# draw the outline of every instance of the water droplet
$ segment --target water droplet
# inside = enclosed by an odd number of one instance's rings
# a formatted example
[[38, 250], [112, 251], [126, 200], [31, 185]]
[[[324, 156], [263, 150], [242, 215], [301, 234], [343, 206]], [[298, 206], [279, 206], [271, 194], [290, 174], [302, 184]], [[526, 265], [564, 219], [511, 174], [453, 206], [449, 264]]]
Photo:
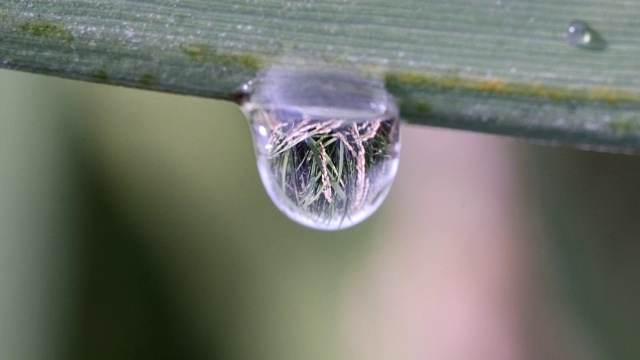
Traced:
[[593, 50], [603, 50], [606, 48], [607, 44], [603, 37], [587, 23], [581, 20], [572, 20], [566, 30], [566, 36], [567, 42], [571, 45]]
[[396, 104], [380, 82], [361, 78], [345, 72], [308, 70], [290, 70], [274, 68], [253, 82], [243, 109], [249, 118], [257, 155], [258, 170], [267, 192], [278, 208], [290, 218], [304, 225], [321, 230], [335, 230], [350, 227], [366, 219], [380, 206], [387, 194], [397, 171], [400, 147], [399, 138], [399, 119]]

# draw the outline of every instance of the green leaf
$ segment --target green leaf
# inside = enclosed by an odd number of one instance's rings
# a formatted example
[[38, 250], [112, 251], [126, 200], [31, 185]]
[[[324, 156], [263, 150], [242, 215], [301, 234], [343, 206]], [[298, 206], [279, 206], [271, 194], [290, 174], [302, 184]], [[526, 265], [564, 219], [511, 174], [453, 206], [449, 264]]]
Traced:
[[[77, 79], [213, 98], [232, 99], [240, 86], [271, 65], [339, 67], [382, 78], [399, 102], [401, 114], [408, 122], [515, 136], [533, 140], [620, 151], [640, 149], [640, 39], [637, 35], [640, 3], [620, 0], [604, 1], [544, 0], [428, 1], [410, 0], [382, 1], [182, 0], [105, 0], [30, 1], [4, 0], [0, 5], [0, 67]], [[573, 19], [585, 20], [606, 43], [606, 47], [582, 48], [567, 44], [564, 31]]]

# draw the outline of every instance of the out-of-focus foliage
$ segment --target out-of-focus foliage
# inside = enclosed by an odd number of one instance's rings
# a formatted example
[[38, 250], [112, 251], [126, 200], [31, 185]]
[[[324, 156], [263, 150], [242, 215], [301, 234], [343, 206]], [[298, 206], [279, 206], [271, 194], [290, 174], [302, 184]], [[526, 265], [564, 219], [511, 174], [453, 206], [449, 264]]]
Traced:
[[[474, 225], [481, 234], [487, 214], [483, 201], [491, 207], [504, 199], [486, 199], [484, 189], [477, 198], [471, 185], [450, 193], [434, 192], [446, 206], [434, 209], [425, 194], [444, 183], [482, 183], [482, 179], [449, 176], [447, 166], [474, 156], [492, 166], [496, 160], [470, 150], [468, 142], [426, 144], [421, 139], [439, 139], [406, 126], [405, 151], [397, 183], [382, 210], [360, 226], [341, 232], [317, 232], [300, 227], [279, 213], [269, 200], [258, 178], [249, 129], [237, 108], [214, 101], [131, 90], [0, 71], [0, 352], [2, 358], [21, 359], [183, 358], [194, 359], [327, 359], [354, 358], [342, 351], [346, 340], [367, 348], [394, 348], [388, 337], [373, 339], [366, 334], [395, 334], [420, 346], [422, 335], [402, 327], [389, 309], [400, 309], [420, 320], [422, 299], [439, 298], [428, 286], [424, 295], [411, 286], [441, 279], [444, 285], [461, 283], [464, 289], [474, 289], [480, 284], [460, 282], [459, 270], [472, 263], [504, 264], [504, 253], [456, 256], [441, 249], [451, 242], [441, 241], [443, 225], [432, 220], [439, 217], [456, 229]], [[517, 182], [523, 202], [513, 202], [518, 209], [527, 209], [530, 217], [518, 218], [532, 233], [517, 233], [502, 245], [521, 244], [533, 238], [543, 253], [534, 259], [526, 250], [520, 258], [540, 283], [556, 285], [555, 293], [570, 300], [567, 312], [578, 315], [592, 347], [613, 358], [634, 359], [640, 352], [636, 339], [640, 313], [637, 281], [640, 231], [634, 218], [640, 199], [634, 188], [640, 173], [640, 160], [634, 157], [593, 153], [520, 144], [523, 180]], [[542, 300], [539, 288], [527, 282], [515, 297], [543, 305], [518, 308], [535, 321], [526, 340], [552, 353], [579, 354], [560, 334], [564, 329]], [[491, 245], [469, 235], [447, 251], [481, 248]], [[423, 270], [443, 259], [442, 272], [425, 279]], [[361, 338], [346, 337], [345, 322], [366, 331]], [[431, 166], [425, 159], [442, 159], [442, 172], [422, 173]], [[351, 318], [353, 308], [365, 315], [359, 323]], [[344, 306], [353, 291], [359, 294], [354, 305]], [[466, 332], [468, 336], [487, 334], [484, 327]], [[390, 263], [406, 267], [406, 272], [392, 271]], [[500, 194], [504, 191], [496, 184], [487, 188]], [[448, 324], [435, 322], [426, 324], [447, 329]], [[487, 167], [488, 176], [503, 173]], [[446, 298], [445, 308], [459, 300]], [[471, 136], [452, 137], [470, 141]], [[512, 269], [505, 265], [505, 277]]]

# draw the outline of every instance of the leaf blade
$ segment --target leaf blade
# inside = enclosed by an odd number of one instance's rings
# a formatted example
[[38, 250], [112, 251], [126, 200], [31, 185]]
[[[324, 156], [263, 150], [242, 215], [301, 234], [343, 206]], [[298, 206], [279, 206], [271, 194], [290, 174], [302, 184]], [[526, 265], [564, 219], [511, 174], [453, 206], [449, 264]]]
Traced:
[[[639, 26], [640, 3], [620, 0], [575, 2], [571, 0], [516, 1], [436, 1], [398, 0], [391, 6], [381, 0], [353, 3], [323, 0], [310, 3], [270, 0], [251, 4], [238, 0], [181, 0], [134, 0], [122, 1], [72, 0], [63, 2], [10, 0], [0, 3], [0, 67], [55, 75], [74, 79], [231, 100], [240, 86], [270, 64], [307, 65], [348, 68], [385, 79], [388, 89], [399, 100], [402, 116], [413, 124], [440, 126], [521, 137], [536, 140], [620, 151], [640, 149], [640, 70], [636, 64], [640, 54], [640, 39], [633, 30]], [[605, 51], [589, 51], [567, 45], [562, 33], [573, 18], [584, 19], [604, 37], [609, 45]]]

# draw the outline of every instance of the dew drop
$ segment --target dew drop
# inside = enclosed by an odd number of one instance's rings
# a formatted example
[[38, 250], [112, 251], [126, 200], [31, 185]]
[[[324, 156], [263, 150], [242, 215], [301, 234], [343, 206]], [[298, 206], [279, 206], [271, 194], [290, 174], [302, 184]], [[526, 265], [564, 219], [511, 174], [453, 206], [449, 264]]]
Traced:
[[567, 41], [572, 45], [588, 45], [591, 40], [591, 35], [588, 24], [582, 21], [574, 20], [569, 25], [567, 29]]
[[572, 20], [568, 26], [566, 32], [566, 36], [567, 42], [571, 45], [583, 48], [595, 50], [604, 50], [607, 44], [603, 37], [586, 22], [581, 20]]
[[328, 230], [344, 229], [365, 220], [379, 207], [388, 193], [397, 171], [400, 147], [399, 137], [400, 123], [396, 104], [380, 82], [337, 71], [293, 70], [274, 68], [264, 74], [251, 84], [243, 109], [249, 119], [255, 146], [259, 173], [267, 192], [278, 208], [292, 220], [315, 229]]

